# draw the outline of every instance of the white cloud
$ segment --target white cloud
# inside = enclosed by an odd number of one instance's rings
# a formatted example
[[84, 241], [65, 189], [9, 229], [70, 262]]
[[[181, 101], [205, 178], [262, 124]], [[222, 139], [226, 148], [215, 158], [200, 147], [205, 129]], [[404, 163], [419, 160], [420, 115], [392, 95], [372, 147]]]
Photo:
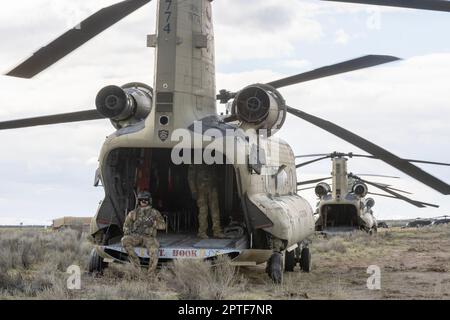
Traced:
[[340, 29], [336, 31], [335, 36], [335, 43], [344, 45], [348, 43], [350, 38], [350, 36], [342, 29]]
[[310, 66], [310, 62], [308, 60], [302, 59], [289, 59], [281, 62], [280, 65], [284, 67], [294, 68], [298, 70], [305, 69], [305, 68]]
[[[305, 10], [305, 2], [290, 0], [281, 2], [277, 1], [260, 1], [252, 0], [243, 2], [223, 1], [214, 4], [215, 19], [217, 23], [215, 27], [216, 33], [222, 35], [216, 38], [216, 52], [221, 53], [217, 57], [218, 63], [227, 63], [240, 60], [277, 58], [290, 57], [294, 54], [296, 44], [306, 42], [316, 42], [324, 36], [321, 24]], [[242, 32], [244, 28], [246, 32]]]

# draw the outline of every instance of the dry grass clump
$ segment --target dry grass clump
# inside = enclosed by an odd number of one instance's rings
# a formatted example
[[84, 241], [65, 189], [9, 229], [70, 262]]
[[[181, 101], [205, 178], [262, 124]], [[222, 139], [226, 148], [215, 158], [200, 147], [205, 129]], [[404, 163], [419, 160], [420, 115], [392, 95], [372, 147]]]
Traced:
[[184, 259], [185, 260], [177, 260], [170, 266], [165, 267], [161, 273], [161, 277], [167, 284], [167, 286], [177, 292], [180, 299], [199, 300], [207, 299], [210, 300], [222, 300], [231, 297], [233, 294], [244, 290], [247, 282], [243, 277], [238, 275], [237, 267], [233, 266], [229, 258], [225, 256], [220, 256], [213, 262], [209, 261]]
[[79, 233], [73, 230], [67, 230], [59, 232], [48, 232], [40, 230], [27, 230], [26, 232], [19, 230], [13, 231], [3, 231], [0, 237], [0, 268], [7, 269], [29, 270], [34, 265], [46, 262], [52, 262], [57, 265], [59, 271], [65, 271], [71, 264], [84, 265], [88, 259], [90, 249], [89, 244], [84, 241], [78, 239]]
[[145, 281], [153, 278], [148, 275], [146, 268], [135, 269], [137, 268], [130, 263], [124, 263], [122, 264], [114, 263], [109, 265], [104, 271], [103, 276], [106, 279], [116, 280], [141, 281]]
[[67, 275], [63, 273], [72, 264], [83, 266], [87, 263], [89, 254], [89, 246], [84, 239], [80, 239], [79, 231], [67, 230], [59, 232], [51, 232], [40, 229], [32, 230], [2, 230], [0, 234], [0, 290], [3, 298], [8, 297], [55, 298], [66, 299], [69, 295], [66, 286]]
[[102, 300], [157, 300], [175, 298], [169, 292], [165, 291], [165, 287], [163, 283], [159, 286], [160, 282], [157, 280], [152, 280], [148, 279], [145, 281], [138, 281], [120, 280], [110, 284], [99, 284], [89, 289], [86, 295], [89, 299]]
[[312, 247], [317, 251], [322, 253], [327, 252], [334, 251], [340, 253], [345, 253], [347, 252], [347, 248], [345, 244], [343, 239], [339, 237], [333, 237], [332, 239], [319, 241], [317, 243], [313, 243]]
[[[237, 292], [241, 292], [246, 283], [242, 276], [237, 276], [237, 268], [232, 266], [228, 258], [219, 258], [214, 263], [195, 260], [189, 261], [177, 261], [170, 267], [164, 267], [158, 277], [149, 276], [146, 269], [137, 270], [130, 264], [110, 264], [104, 273], [103, 277], [97, 277], [86, 273], [91, 247], [85, 237], [81, 237], [79, 232], [71, 230], [56, 232], [41, 230], [1, 230], [0, 235], [0, 298], [7, 299], [19, 298], [44, 299], [63, 299], [84, 298], [105, 300], [130, 299], [224, 299]], [[67, 285], [67, 280], [70, 275], [65, 272], [70, 265], [79, 265], [82, 271], [81, 290], [68, 290]]]
[[267, 281], [266, 286], [271, 288], [271, 292], [283, 299], [294, 300], [305, 299], [309, 299], [310, 297], [308, 293], [308, 287], [311, 285], [309, 280], [305, 279], [305, 277], [302, 277], [302, 274], [298, 272], [294, 272], [292, 273], [285, 273], [284, 278], [282, 284], [277, 284], [273, 283], [269, 278]]
[[428, 226], [420, 229], [421, 232], [424, 233], [441, 233], [444, 235], [450, 235], [450, 224], [442, 224], [438, 225]]
[[342, 284], [341, 280], [338, 276], [338, 278], [333, 281], [332, 281], [326, 285], [325, 289], [325, 293], [328, 299], [339, 300], [346, 299], [348, 296], [348, 290], [344, 284]]

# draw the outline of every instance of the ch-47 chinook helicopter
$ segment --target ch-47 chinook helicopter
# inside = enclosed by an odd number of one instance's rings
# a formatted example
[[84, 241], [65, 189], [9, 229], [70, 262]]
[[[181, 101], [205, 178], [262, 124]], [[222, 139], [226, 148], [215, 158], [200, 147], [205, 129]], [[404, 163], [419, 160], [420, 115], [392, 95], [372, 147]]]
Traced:
[[[315, 193], [319, 200], [316, 207], [315, 219], [316, 221], [316, 230], [326, 234], [332, 233], [347, 232], [357, 230], [365, 230], [371, 234], [377, 231], [377, 221], [373, 214], [373, 208], [375, 204], [375, 200], [366, 196], [371, 195], [391, 198], [404, 201], [419, 208], [440, 206], [411, 199], [402, 194], [412, 194], [408, 192], [394, 188], [390, 185], [369, 181], [362, 178], [368, 176], [386, 178], [399, 178], [399, 177], [371, 174], [360, 174], [356, 175], [348, 171], [347, 163], [349, 158], [357, 157], [362, 158], [377, 159], [373, 156], [349, 153], [344, 153], [335, 152], [328, 154], [319, 154], [296, 156], [297, 159], [303, 158], [316, 157], [316, 159], [297, 164], [296, 167], [300, 168], [325, 159], [331, 159], [332, 165], [331, 177], [329, 177], [297, 182], [298, 186], [304, 186], [310, 184], [317, 184], [316, 186], [302, 188], [297, 191], [314, 189]], [[407, 162], [416, 162], [427, 164], [450, 166], [450, 164], [437, 162], [408, 159]], [[369, 185], [384, 192], [384, 194], [369, 191]], [[323, 182], [332, 179], [331, 187], [327, 182]]]
[[[158, 235], [161, 245], [159, 256], [161, 262], [177, 258], [210, 258], [227, 254], [238, 264], [255, 264], [268, 262], [267, 273], [276, 282], [281, 282], [283, 263], [288, 271], [298, 263], [305, 272], [310, 269], [310, 253], [303, 241], [315, 232], [313, 210], [307, 201], [297, 194], [297, 182], [294, 153], [286, 142], [275, 139], [274, 133], [281, 128], [288, 113], [305, 120], [335, 135], [386, 162], [443, 194], [450, 195], [450, 186], [419, 168], [353, 133], [332, 123], [288, 106], [278, 89], [299, 83], [375, 66], [400, 59], [392, 56], [369, 55], [264, 84], [250, 85], [235, 93], [223, 90], [216, 96], [214, 42], [211, 0], [158, 0], [156, 35], [148, 35], [147, 46], [155, 48], [155, 74], [153, 87], [137, 82], [120, 86], [108, 86], [100, 91], [95, 100], [97, 109], [1, 122], [0, 130], [109, 118], [116, 131], [107, 138], [100, 153], [96, 184], [104, 187], [105, 196], [91, 224], [91, 234], [96, 247], [91, 257], [91, 269], [101, 270], [107, 262], [127, 260], [126, 254], [119, 244], [126, 214], [136, 206], [136, 193], [144, 190], [152, 192], [154, 206], [167, 217], [168, 229]], [[127, 0], [104, 8], [38, 51], [7, 74], [15, 77], [32, 78], [106, 29], [149, 2], [151, 0]], [[200, 239], [196, 237], [196, 214], [187, 183], [188, 163], [194, 158], [195, 165], [209, 164], [204, 156], [210, 145], [210, 140], [219, 143], [232, 141], [234, 148], [213, 149], [210, 155], [225, 162], [216, 161], [222, 222], [227, 239]], [[231, 101], [231, 115], [218, 116], [216, 106], [216, 99], [225, 104]], [[190, 135], [194, 141], [177, 150], [179, 130]], [[144, 249], [135, 248], [144, 265], [148, 257]], [[180, 162], [174, 161], [178, 156], [182, 158]]]

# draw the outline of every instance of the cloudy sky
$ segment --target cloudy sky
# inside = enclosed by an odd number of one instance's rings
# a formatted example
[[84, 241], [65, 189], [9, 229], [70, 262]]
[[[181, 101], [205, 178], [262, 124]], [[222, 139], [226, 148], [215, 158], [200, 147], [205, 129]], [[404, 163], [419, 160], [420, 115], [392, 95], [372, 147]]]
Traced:
[[[384, 66], [319, 80], [286, 88], [281, 91], [290, 105], [335, 122], [402, 157], [450, 162], [450, 43], [447, 38], [450, 22], [448, 14], [404, 9], [378, 9], [371, 6], [327, 3], [316, 0], [215, 0], [213, 4], [216, 37], [217, 87], [237, 90], [251, 83], [269, 81], [315, 68], [368, 54], [386, 54], [399, 56], [405, 60]], [[65, 215], [90, 216], [94, 214], [104, 190], [92, 187], [98, 153], [106, 135], [114, 131], [108, 121], [101, 121], [43, 127], [0, 132], [0, 224], [30, 223], [49, 224], [52, 218]], [[0, 120], [74, 111], [93, 108], [95, 96], [99, 89], [108, 84], [122, 84], [132, 81], [152, 83], [154, 59], [153, 49], [146, 48], [146, 34], [154, 33], [156, 4], [152, 2], [114, 26], [33, 80], [26, 80], [0, 76]], [[22, 0], [3, 5], [0, 14], [0, 71], [5, 72], [36, 50], [102, 7], [117, 2], [109, 0]], [[450, 199], [415, 181], [380, 161], [353, 159], [349, 162], [350, 172], [399, 175], [401, 180], [374, 179], [413, 191], [418, 200], [441, 204], [441, 209], [419, 209], [395, 200], [377, 198], [376, 213], [379, 218], [432, 217], [450, 213]], [[296, 154], [319, 153], [337, 151], [362, 152], [343, 141], [301, 120], [289, 117], [279, 136], [291, 143]], [[298, 171], [300, 179], [321, 177], [330, 173], [330, 161], [325, 161]], [[446, 167], [421, 166], [444, 181], [450, 182], [450, 169]], [[314, 206], [316, 201], [312, 191], [302, 193]]]

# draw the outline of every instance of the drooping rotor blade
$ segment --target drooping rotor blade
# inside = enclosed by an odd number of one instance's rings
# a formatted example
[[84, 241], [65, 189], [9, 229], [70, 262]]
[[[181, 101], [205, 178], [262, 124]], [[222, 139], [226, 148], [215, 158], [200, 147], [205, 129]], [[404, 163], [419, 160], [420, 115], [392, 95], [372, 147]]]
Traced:
[[397, 191], [403, 193], [411, 195], [413, 194], [410, 192], [395, 188], [393, 188], [389, 186], [384, 186], [387, 188], [391, 190]]
[[[298, 158], [319, 157], [323, 157], [327, 156], [331, 158], [336, 157], [350, 157], [348, 158], [359, 157], [373, 159], [379, 159], [376, 157], [371, 155], [367, 155], [350, 153], [346, 153], [332, 152], [334, 153], [326, 154], [317, 154], [305, 155], [295, 156], [296, 160]], [[446, 166], [450, 166], [450, 163], [437, 162], [433, 161], [429, 161], [413, 159], [403, 159], [403, 160], [414, 163], [430, 164], [435, 165]], [[389, 179], [389, 176], [385, 176], [388, 177]]]
[[342, 2], [349, 3], [353, 3], [375, 5], [386, 6], [407, 8], [427, 10], [438, 11], [450, 12], [450, 1], [434, 0], [322, 0], [325, 1]]
[[127, 0], [107, 7], [103, 8], [83, 21], [77, 26], [62, 35], [46, 46], [40, 49], [29, 58], [7, 73], [6, 75], [11, 76], [25, 78], [31, 78], [49, 67], [99, 34], [119, 21], [152, 0]]
[[[414, 163], [430, 164], [435, 165], [446, 166], [450, 166], [450, 163], [437, 162], [431, 161], [420, 160], [414, 159], [403, 159], [403, 160]], [[352, 157], [361, 157], [373, 159], [378, 159], [377, 157], [369, 155], [353, 154], [352, 153]]]
[[[369, 192], [368, 194], [372, 195], [385, 197], [394, 199], [401, 200], [397, 197], [388, 195], [377, 193], [373, 193]], [[419, 203], [425, 206], [436, 207], [434, 208], [439, 208], [439, 206], [438, 205], [426, 203], [418, 201], [412, 200], [413, 201], [417, 203]]]
[[326, 157], [323, 157], [309, 161], [301, 163], [296, 165], [296, 168], [299, 168], [316, 162], [329, 158], [329, 156], [324, 156]]
[[355, 174], [359, 176], [376, 177], [387, 178], [400, 179], [400, 177], [394, 176], [385, 175], [369, 174]]
[[332, 65], [323, 67], [304, 73], [282, 79], [268, 83], [268, 84], [276, 89], [300, 83], [340, 74], [358, 70], [367, 68], [391, 62], [400, 60], [400, 58], [391, 56], [381, 55], [368, 55], [362, 57]]
[[329, 154], [311, 154], [309, 155], [305, 155], [295, 156], [296, 159], [301, 158], [316, 157], [320, 157], [329, 156]]
[[380, 196], [394, 199], [398, 199], [397, 197], [390, 195], [381, 194], [379, 193], [369, 192], [366, 194], [371, 195]]
[[438, 162], [427, 161], [411, 159], [403, 159], [410, 162], [417, 163], [429, 164], [445, 166], [450, 166], [450, 163], [446, 163]]
[[303, 191], [307, 190], [314, 189], [317, 187], [315, 186], [311, 187], [298, 189], [296, 190], [299, 191]]
[[[399, 189], [394, 188], [390, 185], [381, 183], [380, 182], [376, 182], [377, 185], [392, 190], [397, 191], [403, 193], [412, 195], [412, 193], [410, 192]], [[351, 173], [347, 176], [350, 178], [354, 178], [360, 180], [362, 182], [364, 181], [358, 176], [360, 175], [356, 176], [355, 175]]]
[[37, 126], [56, 124], [65, 123], [85, 121], [104, 119], [105, 117], [99, 113], [95, 108], [94, 110], [90, 110], [68, 113], [53, 115], [22, 119], [0, 122], [0, 130], [14, 129], [21, 128]]
[[376, 183], [368, 181], [361, 179], [361, 181], [365, 183], [373, 186], [393, 196], [394, 197], [409, 203], [417, 207], [422, 208], [429, 206], [438, 208], [440, 206], [433, 204], [426, 203], [419, 201], [413, 200], [398, 193], [397, 193], [390, 189], [382, 186]]
[[445, 195], [450, 195], [450, 185], [442, 181], [410, 163], [410, 162], [400, 158], [386, 150], [363, 138], [333, 123], [309, 114], [297, 109], [291, 107], [287, 107], [287, 111], [292, 114], [323, 129], [369, 153], [399, 170], [408, 175]]
[[311, 184], [311, 183], [315, 183], [330, 179], [333, 177], [327, 177], [325, 178], [317, 179], [304, 181], [300, 182], [297, 183], [297, 186]]

